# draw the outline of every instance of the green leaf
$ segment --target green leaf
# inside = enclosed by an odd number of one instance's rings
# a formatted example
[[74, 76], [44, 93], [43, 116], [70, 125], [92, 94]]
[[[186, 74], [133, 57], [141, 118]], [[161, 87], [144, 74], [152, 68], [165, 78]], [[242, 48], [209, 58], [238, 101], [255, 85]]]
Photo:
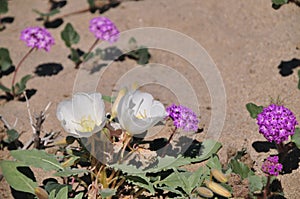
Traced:
[[76, 62], [76, 64], [81, 62], [80, 56], [77, 50], [73, 48], [71, 48], [71, 53], [70, 58], [75, 64]]
[[55, 156], [51, 154], [46, 153], [44, 150], [38, 150], [35, 149], [31, 150], [14, 150], [10, 152], [13, 157], [18, 160], [25, 163], [29, 166], [33, 166], [35, 167], [42, 168], [47, 171], [52, 170], [62, 170], [64, 169], [57, 160]]
[[295, 144], [300, 150], [300, 129], [298, 126], [297, 128], [296, 126], [294, 135], [291, 136], [291, 141], [295, 143]]
[[56, 195], [56, 191], [54, 190], [52, 191], [51, 191], [49, 195], [49, 199], [56, 199], [55, 196]]
[[202, 167], [204, 166], [200, 167], [198, 167], [200, 168], [196, 171], [192, 173], [188, 179], [189, 183], [190, 181], [190, 186], [193, 188], [200, 186], [203, 182], [205, 177], [209, 175], [210, 174], [209, 169], [206, 168], [208, 167]]
[[79, 159], [81, 158], [77, 156], [71, 156], [70, 158], [61, 164], [64, 168], [66, 168], [74, 165], [75, 162]]
[[53, 176], [62, 177], [67, 177], [76, 175], [84, 173], [88, 173], [89, 171], [85, 169], [66, 169], [62, 171], [59, 171], [53, 174]]
[[114, 164], [110, 165], [111, 167], [115, 169], [120, 170], [125, 173], [132, 175], [145, 175], [145, 172], [141, 170], [137, 169], [138, 168], [132, 165], [122, 164], [115, 163], [117, 164]]
[[0, 0], [0, 14], [4, 14], [8, 12], [8, 0]]
[[175, 168], [173, 168], [173, 170], [177, 177], [181, 183], [181, 186], [180, 186], [184, 191], [186, 194], [190, 195], [190, 194], [193, 189], [190, 185], [189, 181], [188, 180], [189, 175], [190, 177], [190, 173], [188, 172], [177, 172], [179, 171]]
[[64, 186], [64, 187], [60, 189], [58, 193], [56, 194], [56, 198], [61, 199], [68, 199], [68, 186]]
[[180, 166], [186, 165], [191, 163], [189, 159], [184, 157], [180, 156], [177, 158], [170, 156], [167, 156], [163, 157], [158, 157], [158, 165], [157, 163], [156, 167], [145, 170], [146, 172], [153, 173], [159, 172], [161, 171], [170, 169], [179, 167]]
[[115, 101], [116, 97], [109, 96], [103, 95], [102, 94], [102, 99], [107, 102], [112, 103]]
[[81, 192], [75, 196], [74, 199], [82, 199], [84, 194], [84, 192]]
[[[12, 65], [12, 61], [10, 57], [10, 53], [9, 53], [8, 49], [4, 48], [0, 48], [0, 66], [1, 71], [5, 71], [9, 69]], [[1, 4], [1, 0], [0, 1], [0, 6]]]
[[140, 47], [140, 49], [138, 49], [138, 61], [137, 63], [141, 65], [145, 65], [145, 64], [149, 63], [149, 61], [150, 57], [151, 57], [149, 52], [147, 48], [145, 47]]
[[93, 52], [89, 52], [91, 53], [87, 53], [83, 54], [83, 60], [86, 62], [87, 61], [95, 56]]
[[142, 188], [144, 188], [148, 190], [151, 194], [154, 194], [155, 193], [154, 186], [150, 181], [150, 179], [144, 175], [127, 175], [129, 176], [125, 176], [126, 180]]
[[87, 0], [87, 1], [91, 10], [92, 9], [96, 6], [95, 5], [94, 0]]
[[248, 111], [250, 114], [251, 118], [256, 119], [258, 114], [262, 112], [263, 110], [263, 106], [258, 106], [253, 103], [249, 103], [245, 105], [247, 106], [246, 107]]
[[10, 93], [11, 89], [8, 88], [0, 83], [0, 88], [2, 91]]
[[18, 139], [19, 137], [19, 133], [14, 129], [10, 129], [6, 131], [7, 135], [7, 138], [3, 140], [4, 142], [9, 143], [10, 143]]
[[29, 193], [35, 194], [34, 191], [34, 189], [38, 186], [37, 182], [35, 182], [31, 179], [26, 176], [17, 170], [17, 167], [22, 167], [27, 166], [23, 163], [18, 162], [5, 160], [1, 162], [0, 161], [0, 166], [2, 170], [3, 174], [3, 175], [10, 186], [16, 190]]
[[71, 23], [67, 23], [67, 24], [64, 29], [61, 33], [61, 37], [67, 47], [71, 47], [73, 44], [77, 44], [79, 42], [80, 38], [80, 36], [73, 27]]
[[219, 159], [217, 155], [213, 155], [212, 158], [210, 158], [206, 164], [206, 166], [207, 166], [211, 169], [216, 168], [214, 169], [222, 170], [222, 166]]
[[254, 173], [248, 166], [241, 162], [235, 159], [232, 159], [229, 164], [229, 166], [232, 170], [232, 172], [233, 172], [240, 175], [242, 179], [244, 179], [248, 177], [249, 176], [254, 175]]
[[33, 9], [33, 13], [34, 12], [38, 14], [42, 17], [49, 17], [54, 15], [60, 13], [60, 10], [58, 9], [54, 9], [47, 13], [43, 13], [35, 9]]
[[106, 189], [103, 189], [99, 190], [99, 194], [100, 194], [102, 198], [106, 198], [112, 196], [116, 194], [116, 190], [114, 189], [104, 188]]
[[288, 0], [272, 0], [272, 4], [273, 3], [277, 5], [281, 5], [289, 3], [288, 2]]
[[260, 176], [252, 175], [253, 176], [249, 176], [248, 179], [250, 186], [250, 192], [253, 193], [257, 191], [261, 191], [263, 188], [262, 178]]
[[15, 88], [15, 94], [18, 95], [22, 94], [25, 90], [26, 89], [26, 85], [29, 79], [31, 79], [32, 76], [31, 75], [27, 75], [23, 77], [22, 78], [19, 83], [16, 83]]
[[54, 196], [54, 198], [58, 198], [56, 197], [55, 197], [60, 191], [62, 189], [68, 189], [66, 190], [70, 191], [72, 190], [72, 186], [70, 185], [63, 184], [59, 184], [57, 181], [51, 180], [46, 183], [45, 188], [46, 191]]
[[299, 78], [298, 83], [298, 89], [300, 89], [300, 70], [298, 70], [298, 80]]

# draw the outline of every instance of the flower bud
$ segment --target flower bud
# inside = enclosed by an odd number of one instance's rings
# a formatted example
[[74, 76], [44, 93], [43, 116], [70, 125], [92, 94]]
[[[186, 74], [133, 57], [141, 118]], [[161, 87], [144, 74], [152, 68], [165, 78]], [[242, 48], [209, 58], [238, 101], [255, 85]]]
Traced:
[[207, 181], [206, 179], [205, 183], [207, 187], [215, 193], [221, 196], [229, 198], [230, 196], [231, 198], [231, 193], [225, 188], [221, 185], [212, 181]]
[[49, 197], [47, 191], [40, 187], [36, 187], [34, 191], [36, 196], [37, 196], [38, 199], [48, 199]]
[[222, 183], [226, 183], [228, 180], [227, 176], [222, 172], [220, 170], [216, 169], [211, 169], [211, 174], [218, 182]]
[[206, 198], [212, 198], [214, 194], [213, 193], [211, 190], [205, 187], [199, 187], [196, 189], [199, 195]]

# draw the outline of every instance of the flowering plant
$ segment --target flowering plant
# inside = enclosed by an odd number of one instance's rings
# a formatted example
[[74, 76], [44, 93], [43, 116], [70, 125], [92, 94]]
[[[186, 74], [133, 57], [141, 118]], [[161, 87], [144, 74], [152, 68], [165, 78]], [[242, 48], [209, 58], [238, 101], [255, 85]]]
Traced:
[[118, 104], [117, 109], [117, 116], [119, 120], [121, 127], [126, 130], [129, 134], [133, 135], [140, 134], [152, 127], [160, 121], [162, 121], [166, 116], [166, 112], [164, 107], [162, 103], [156, 100], [154, 100], [152, 94], [146, 93], [136, 90], [137, 91], [129, 91], [123, 96]]
[[102, 95], [99, 93], [89, 93], [91, 94], [83, 93], [76, 93], [71, 100], [67, 100], [59, 103], [57, 110], [57, 117], [66, 131], [73, 135], [75, 137], [89, 137], [93, 134], [101, 131], [104, 126], [106, 121], [105, 112], [105, 108], [104, 103], [102, 99]]

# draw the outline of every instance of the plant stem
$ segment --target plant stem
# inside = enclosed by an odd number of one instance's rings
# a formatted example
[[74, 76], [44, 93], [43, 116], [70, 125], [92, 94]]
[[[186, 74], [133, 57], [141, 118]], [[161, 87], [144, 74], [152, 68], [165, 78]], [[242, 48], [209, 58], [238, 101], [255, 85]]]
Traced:
[[269, 174], [267, 177], [267, 182], [264, 190], [263, 197], [265, 199], [267, 199], [270, 192], [269, 189], [270, 185], [270, 181], [271, 177]]
[[120, 162], [124, 161], [123, 160], [124, 154], [126, 148], [130, 142], [132, 137], [126, 133], [125, 134], [125, 138], [122, 150], [120, 156]]
[[164, 146], [164, 150], [162, 154], [162, 158], [163, 157], [166, 155], [168, 148], [168, 147], [170, 144], [173, 138], [175, 133], [176, 133], [177, 128], [175, 126], [175, 128], [171, 130], [171, 134], [168, 140], [167, 141], [166, 145]]
[[17, 73], [21, 65], [24, 61], [35, 48], [31, 48], [20, 61], [16, 67], [14, 73], [11, 86], [12, 90], [13, 97], [14, 95], [15, 97], [15, 92], [14, 87]]
[[[88, 57], [92, 50], [96, 45], [100, 39], [97, 38], [93, 44], [91, 46], [86, 54], [85, 58], [86, 57]], [[79, 67], [83, 61], [80, 61], [76, 64], [75, 69], [79, 69]]]
[[287, 154], [287, 149], [283, 143], [278, 143], [280, 144], [276, 144], [277, 150], [278, 150], [279, 158], [279, 162], [283, 162]]
[[73, 15], [79, 14], [90, 11], [90, 8], [85, 8], [80, 10], [79, 10], [65, 14], [59, 17], [56, 18], [63, 18]]

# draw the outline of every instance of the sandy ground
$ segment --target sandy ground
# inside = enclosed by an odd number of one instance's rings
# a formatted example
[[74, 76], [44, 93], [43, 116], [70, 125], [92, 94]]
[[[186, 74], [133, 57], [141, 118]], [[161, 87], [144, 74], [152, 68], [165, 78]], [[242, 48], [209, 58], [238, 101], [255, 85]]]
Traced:
[[[260, 165], [266, 154], [257, 152], [252, 148], [252, 143], [259, 140], [264, 141], [263, 137], [259, 134], [254, 120], [250, 118], [244, 105], [249, 102], [264, 105], [270, 104], [270, 99], [279, 97], [300, 119], [300, 104], [295, 100], [300, 98], [300, 92], [297, 88], [297, 78], [296, 71], [290, 75], [284, 77], [280, 75], [278, 67], [281, 61], [288, 61], [300, 57], [300, 8], [292, 4], [288, 4], [277, 10], [272, 9], [270, 0], [236, 1], [232, 0], [222, 1], [212, 0], [208, 1], [200, 0], [146, 0], [142, 1], [127, 1], [103, 14], [108, 17], [123, 31], [141, 27], [159, 27], [175, 30], [190, 37], [203, 46], [216, 65], [222, 77], [226, 93], [226, 119], [219, 140], [223, 143], [222, 156], [226, 153], [226, 149], [230, 146], [240, 148], [246, 146], [251, 156]], [[30, 100], [30, 108], [33, 113], [38, 113], [46, 106], [48, 102], [52, 102], [47, 119], [43, 126], [44, 132], [63, 130], [55, 116], [56, 106], [62, 100], [72, 95], [73, 87], [78, 70], [74, 70], [74, 65], [67, 57], [69, 52], [60, 38], [60, 33], [67, 22], [71, 22], [82, 38], [77, 47], [86, 51], [95, 39], [88, 30], [89, 20], [98, 14], [84, 13], [64, 18], [64, 24], [50, 31], [55, 38], [56, 44], [49, 53], [38, 51], [29, 56], [20, 70], [18, 77], [27, 74], [33, 73], [38, 65], [46, 63], [57, 63], [63, 65], [63, 70], [56, 75], [43, 77], [35, 76], [28, 84], [28, 88], [33, 88], [37, 90]], [[42, 22], [35, 20], [37, 15], [32, 12], [33, 8], [46, 12], [49, 7], [47, 0], [28, 0], [23, 2], [17, 1], [9, 1], [9, 12], [6, 16], [14, 16], [14, 22], [7, 25], [6, 30], [0, 32], [0, 46], [8, 48], [15, 65], [28, 50], [19, 38], [21, 30], [29, 26], [42, 25]], [[201, 122], [204, 126], [204, 134], [207, 130], [211, 114], [211, 98], [204, 80], [191, 66], [187, 61], [169, 52], [152, 49], [150, 62], [162, 64], [172, 67], [187, 78], [197, 94], [201, 118]], [[5, 102], [1, 100], [0, 113], [6, 120], [12, 124], [17, 120], [16, 129], [25, 132], [21, 137], [21, 141], [27, 141], [31, 133], [31, 129], [27, 112], [26, 103], [17, 101]], [[113, 63], [103, 73], [103, 77], [96, 90], [106, 95], [110, 95], [112, 89], [120, 77], [131, 69], [137, 67], [134, 61], [126, 59], [126, 61]], [[291, 173], [280, 177], [287, 198], [296, 199], [300, 197], [298, 186], [300, 182], [299, 168]], [[155, 85], [142, 87], [166, 104], [176, 102], [175, 96], [167, 90]], [[67, 5], [60, 12], [64, 14], [86, 7], [85, 1], [68, 1]], [[2, 179], [0, 198], [10, 198], [7, 184]], [[0, 79], [3, 84], [9, 85], [11, 81], [11, 76]], [[1, 159], [6, 158], [7, 151], [0, 151]]]

